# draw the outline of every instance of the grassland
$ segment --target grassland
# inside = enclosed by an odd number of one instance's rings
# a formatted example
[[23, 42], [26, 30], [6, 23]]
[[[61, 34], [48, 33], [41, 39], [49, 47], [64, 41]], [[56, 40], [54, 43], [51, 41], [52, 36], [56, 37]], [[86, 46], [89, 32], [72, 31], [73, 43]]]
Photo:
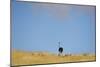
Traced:
[[63, 63], [67, 62], [66, 63], [70, 62], [74, 62], [89, 61], [95, 61], [95, 55], [93, 54], [74, 54], [76, 55], [73, 54], [69, 55], [59, 56], [56, 54], [54, 54], [46, 52], [29, 52], [21, 51], [13, 50], [11, 54], [11, 64], [12, 66], [21, 65], [27, 65], [42, 64], [57, 63]]

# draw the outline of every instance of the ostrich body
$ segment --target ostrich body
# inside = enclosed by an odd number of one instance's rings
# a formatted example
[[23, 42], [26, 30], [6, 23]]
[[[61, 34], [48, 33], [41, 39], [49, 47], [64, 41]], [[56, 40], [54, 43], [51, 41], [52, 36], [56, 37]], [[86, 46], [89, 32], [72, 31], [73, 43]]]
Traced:
[[63, 48], [61, 47], [59, 47], [59, 52], [62, 53], [63, 52]]
[[58, 48], [59, 53], [58, 56], [61, 56], [63, 52], [63, 47], [60, 47], [60, 41], [59, 43], [59, 50]]

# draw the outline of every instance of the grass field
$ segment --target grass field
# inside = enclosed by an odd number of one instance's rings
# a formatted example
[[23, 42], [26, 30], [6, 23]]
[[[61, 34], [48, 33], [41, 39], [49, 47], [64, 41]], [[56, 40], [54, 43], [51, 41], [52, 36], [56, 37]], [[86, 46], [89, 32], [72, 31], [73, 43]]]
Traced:
[[62, 63], [66, 62], [66, 63], [70, 62], [74, 62], [89, 61], [95, 61], [96, 59], [95, 60], [96, 56], [93, 54], [76, 54], [78, 55], [74, 54], [61, 56], [59, 56], [56, 54], [54, 54], [46, 52], [28, 52], [15, 50], [13, 52], [12, 50], [11, 59], [11, 64], [12, 66], [21, 65], [27, 65], [38, 64], [42, 64], [57, 63]]

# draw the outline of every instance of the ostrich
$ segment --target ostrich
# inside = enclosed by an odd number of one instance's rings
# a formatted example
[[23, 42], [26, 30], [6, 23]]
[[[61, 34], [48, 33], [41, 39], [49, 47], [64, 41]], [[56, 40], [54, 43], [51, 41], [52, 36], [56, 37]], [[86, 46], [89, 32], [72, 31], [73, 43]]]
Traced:
[[58, 42], [59, 46], [59, 50], [58, 48], [59, 53], [58, 56], [61, 56], [63, 51], [63, 47], [60, 46], [60, 42]]

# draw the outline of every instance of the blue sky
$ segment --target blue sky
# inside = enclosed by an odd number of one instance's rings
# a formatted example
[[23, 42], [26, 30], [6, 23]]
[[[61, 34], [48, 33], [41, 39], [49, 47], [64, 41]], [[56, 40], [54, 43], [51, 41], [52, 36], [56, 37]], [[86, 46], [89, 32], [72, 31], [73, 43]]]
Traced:
[[59, 52], [58, 51], [58, 43], [60, 40], [61, 44], [61, 45], [64, 49], [64, 53], [95, 53], [95, 17], [95, 6], [90, 6], [74, 5], [54, 4], [42, 3], [38, 3], [32, 2], [34, 3], [21, 2], [17, 2], [13, 1], [12, 4], [12, 47], [13, 49], [29, 51], [47, 51], [55, 53]]

